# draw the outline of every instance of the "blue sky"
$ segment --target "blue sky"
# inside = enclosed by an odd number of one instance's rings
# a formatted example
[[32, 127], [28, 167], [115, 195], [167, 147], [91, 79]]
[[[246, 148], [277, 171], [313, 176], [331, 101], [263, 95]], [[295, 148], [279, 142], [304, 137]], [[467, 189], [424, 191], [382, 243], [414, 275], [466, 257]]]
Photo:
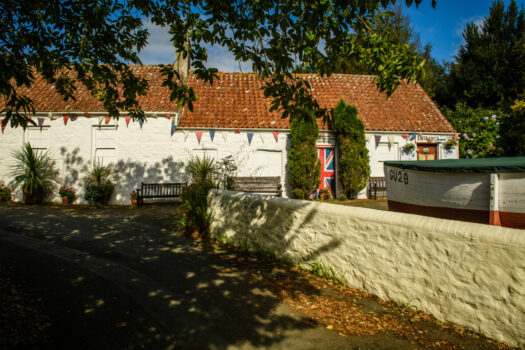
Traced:
[[[430, 0], [423, 0], [419, 7], [404, 8], [404, 13], [410, 17], [411, 23], [420, 34], [421, 44], [431, 43], [433, 47], [433, 56], [439, 60], [452, 61], [457, 49], [462, 42], [461, 34], [467, 23], [472, 22], [481, 24], [484, 17], [488, 16], [492, 0], [437, 0], [437, 6], [433, 10]], [[153, 26], [150, 22], [146, 26], [150, 32], [149, 45], [141, 52], [140, 56], [144, 64], [172, 63], [174, 59], [174, 50], [170, 43], [167, 29]], [[230, 72], [242, 71], [247, 72], [251, 71], [250, 66], [246, 64], [240, 67], [231, 54], [225, 49], [221, 47], [213, 47], [208, 49], [208, 66], [217, 68], [221, 71]], [[524, 6], [524, 0], [517, 0], [518, 6]], [[505, 4], [509, 4], [511, 0], [504, 0]], [[403, 3], [405, 0], [397, 0]]]

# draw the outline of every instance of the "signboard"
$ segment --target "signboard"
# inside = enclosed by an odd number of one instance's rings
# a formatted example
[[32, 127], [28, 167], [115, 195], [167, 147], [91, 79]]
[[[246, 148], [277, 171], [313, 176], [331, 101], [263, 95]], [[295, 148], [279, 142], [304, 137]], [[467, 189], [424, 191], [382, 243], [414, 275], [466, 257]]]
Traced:
[[437, 143], [444, 142], [450, 139], [449, 138], [449, 137], [444, 136], [430, 135], [417, 135], [417, 142], [420, 143]]
[[335, 136], [333, 133], [322, 132], [317, 140], [317, 145], [335, 145], [336, 141]]

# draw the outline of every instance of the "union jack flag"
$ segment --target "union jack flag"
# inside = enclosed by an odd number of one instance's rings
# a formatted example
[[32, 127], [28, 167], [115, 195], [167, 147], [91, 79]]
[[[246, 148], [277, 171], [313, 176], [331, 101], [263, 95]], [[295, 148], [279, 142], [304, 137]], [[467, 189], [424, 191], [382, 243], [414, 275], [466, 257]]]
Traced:
[[320, 160], [321, 164], [321, 180], [319, 188], [315, 191], [315, 198], [319, 198], [319, 191], [325, 188], [329, 188], [331, 193], [332, 197], [335, 197], [335, 148], [318, 148], [318, 156]]

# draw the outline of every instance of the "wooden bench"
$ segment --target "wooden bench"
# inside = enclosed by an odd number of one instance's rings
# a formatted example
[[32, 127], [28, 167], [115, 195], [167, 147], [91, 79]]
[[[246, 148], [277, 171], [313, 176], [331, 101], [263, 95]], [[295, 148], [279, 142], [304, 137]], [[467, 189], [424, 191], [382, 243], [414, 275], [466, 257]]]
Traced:
[[144, 199], [155, 199], [174, 198], [178, 198], [181, 194], [187, 187], [187, 183], [141, 183], [141, 188], [136, 190], [137, 194], [137, 207], [141, 207], [144, 203]]
[[378, 195], [378, 192], [380, 192], [380, 196], [378, 197], [386, 197], [386, 184], [385, 177], [370, 177], [368, 181], [367, 191], [368, 193], [368, 198], [371, 199], [377, 199]]
[[271, 194], [281, 198], [282, 194], [282, 190], [281, 179], [279, 175], [274, 177], [233, 177], [233, 190], [247, 192], [265, 194]]

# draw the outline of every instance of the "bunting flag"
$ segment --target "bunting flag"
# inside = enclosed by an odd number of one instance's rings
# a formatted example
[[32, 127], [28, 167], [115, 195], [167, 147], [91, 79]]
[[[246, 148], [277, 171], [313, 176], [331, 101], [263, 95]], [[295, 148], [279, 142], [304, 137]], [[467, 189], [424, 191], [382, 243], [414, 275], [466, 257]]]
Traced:
[[390, 148], [393, 145], [394, 141], [394, 136], [392, 135], [388, 135], [387, 138], [389, 146]]
[[374, 135], [375, 141], [375, 147], [377, 148], [379, 144], [381, 139], [381, 135]]
[[227, 143], [227, 141], [229, 133], [225, 132], [221, 132], [221, 134], [225, 143]]
[[189, 134], [189, 131], [185, 130], [184, 131], [184, 141], [186, 142], [187, 139]]
[[171, 118], [171, 114], [170, 113], [167, 113], [164, 115], [166, 119], [167, 117], [168, 119]]
[[68, 114], [64, 114], [66, 115], [63, 115], [64, 125], [67, 125], [67, 123], [69, 119], [69, 115]]
[[215, 134], [215, 130], [210, 130], [209, 132], [212, 143], [213, 142]]
[[56, 115], [52, 115], [48, 118], [50, 118], [50, 120], [54, 120], [58, 118]]
[[44, 122], [44, 118], [40, 117], [38, 119], [38, 126], [41, 127], [43, 126]]
[[126, 122], [126, 126], [129, 127], [129, 123], [131, 119], [131, 116], [127, 115], [124, 117], [124, 118]]
[[144, 122], [144, 120], [143, 119], [139, 119], [139, 123], [141, 130]]
[[26, 119], [30, 120], [31, 118], [32, 120], [32, 116], [30, 115], [25, 115]]
[[104, 119], [103, 117], [98, 117], [98, 121], [99, 127], [101, 125]]
[[78, 115], [76, 114], [70, 114], [70, 120], [72, 121], [76, 121], [78, 119]]
[[263, 133], [259, 133], [259, 135], [261, 142], [261, 143], [265, 144], [264, 143]]
[[199, 144], [200, 144], [202, 135], [202, 131], [196, 131], [195, 133]]
[[407, 139], [409, 135], [407, 134], [402, 134], [401, 136], [406, 139], [406, 137]]
[[175, 132], [177, 128], [176, 124], [174, 123], [172, 123], [171, 126], [171, 135], [172, 137]]
[[279, 131], [273, 131], [273, 134], [276, 142], [278, 142], [279, 136]]
[[235, 131], [236, 134], [239, 134], [240, 132], [240, 128], [237, 128]]
[[410, 141], [412, 141], [416, 138], [417, 134], [416, 132], [415, 132], [411, 134], [409, 140]]
[[112, 118], [108, 116], [106, 117], [105, 118], [105, 123], [106, 125], [109, 124], [109, 123], [111, 119]]
[[247, 134], [248, 141], [251, 146], [251, 142], [253, 138], [253, 136], [254, 134], [249, 132]]
[[84, 116], [87, 117], [89, 117], [89, 115], [90, 117], [89, 112], [84, 112]]

